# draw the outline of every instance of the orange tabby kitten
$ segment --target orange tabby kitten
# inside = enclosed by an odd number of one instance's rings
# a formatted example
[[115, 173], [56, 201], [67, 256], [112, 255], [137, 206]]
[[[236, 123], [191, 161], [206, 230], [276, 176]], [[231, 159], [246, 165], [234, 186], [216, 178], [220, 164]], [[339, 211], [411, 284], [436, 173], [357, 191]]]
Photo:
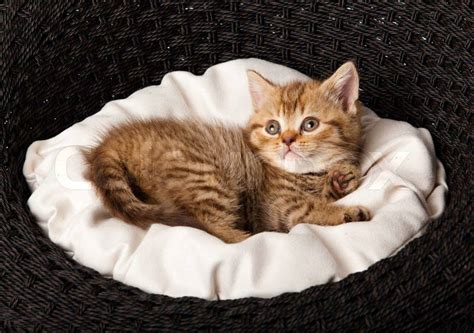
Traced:
[[229, 243], [242, 241], [252, 234], [264, 231], [288, 232], [295, 224], [304, 223], [335, 225], [352, 221], [365, 221], [370, 219], [369, 210], [359, 206], [343, 206], [332, 203], [337, 199], [355, 190], [359, 184], [360, 174], [358, 163], [361, 139], [360, 107], [358, 100], [359, 79], [355, 66], [350, 62], [343, 65], [326, 81], [295, 82], [284, 86], [277, 86], [253, 71], [248, 71], [249, 88], [255, 111], [245, 128], [210, 124], [197, 120], [168, 120], [160, 119], [132, 122], [113, 128], [101, 141], [99, 145], [86, 153], [88, 168], [87, 177], [91, 180], [103, 202], [113, 215], [129, 223], [143, 227], [153, 223], [193, 226], [204, 230]]

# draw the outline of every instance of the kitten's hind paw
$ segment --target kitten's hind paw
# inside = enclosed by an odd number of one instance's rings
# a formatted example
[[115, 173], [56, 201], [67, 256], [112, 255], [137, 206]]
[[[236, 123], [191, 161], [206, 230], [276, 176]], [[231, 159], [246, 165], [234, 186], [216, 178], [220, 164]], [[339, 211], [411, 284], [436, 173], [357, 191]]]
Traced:
[[355, 222], [370, 221], [371, 217], [370, 211], [366, 208], [362, 206], [353, 206], [347, 208], [344, 213], [344, 221], [345, 223], [350, 222]]

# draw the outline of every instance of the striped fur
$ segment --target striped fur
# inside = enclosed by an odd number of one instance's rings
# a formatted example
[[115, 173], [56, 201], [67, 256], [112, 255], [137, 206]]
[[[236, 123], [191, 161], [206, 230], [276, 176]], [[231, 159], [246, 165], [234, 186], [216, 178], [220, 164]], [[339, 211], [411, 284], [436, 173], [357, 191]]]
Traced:
[[[347, 88], [338, 81], [347, 74], [347, 68], [342, 74], [337, 72], [326, 81], [297, 82], [284, 86], [273, 85], [255, 72], [249, 72], [249, 83], [255, 110], [246, 128], [229, 127], [219, 124], [210, 124], [197, 120], [163, 120], [135, 121], [111, 129], [96, 147], [84, 152], [88, 166], [87, 177], [93, 184], [105, 206], [116, 216], [131, 224], [145, 227], [152, 223], [193, 226], [204, 230], [230, 243], [241, 241], [255, 233], [269, 230], [287, 232], [298, 223], [314, 223], [324, 225], [335, 225], [350, 221], [364, 221], [370, 218], [368, 210], [362, 207], [344, 207], [333, 204], [334, 200], [352, 191], [358, 186], [360, 177], [358, 159], [361, 133], [358, 107], [344, 100]], [[296, 138], [290, 147], [299, 153], [302, 160], [287, 166], [283, 153], [286, 144], [281, 141], [284, 135]], [[307, 133], [301, 130], [301, 120], [309, 116], [319, 119], [317, 129]], [[272, 136], [265, 131], [267, 121], [275, 119], [281, 122], [282, 132]]]

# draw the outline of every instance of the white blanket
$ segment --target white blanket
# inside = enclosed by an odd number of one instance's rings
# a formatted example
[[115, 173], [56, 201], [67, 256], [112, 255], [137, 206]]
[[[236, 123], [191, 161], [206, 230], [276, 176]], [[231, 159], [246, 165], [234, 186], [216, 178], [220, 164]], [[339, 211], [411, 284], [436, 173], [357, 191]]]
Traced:
[[171, 227], [155, 224], [146, 231], [124, 223], [110, 215], [104, 208], [88, 182], [84, 180], [84, 164], [79, 152], [81, 147], [94, 145], [99, 134], [112, 125], [120, 123], [129, 118], [143, 118], [197, 115], [205, 119], [219, 119], [228, 123], [244, 124], [252, 111], [247, 85], [246, 68], [254, 69], [275, 83], [283, 83], [297, 79], [307, 80], [307, 76], [285, 67], [256, 59], [243, 59], [212, 66], [201, 77], [185, 72], [173, 72], [164, 77], [161, 85], [147, 87], [122, 100], [113, 101], [105, 105], [101, 111], [48, 140], [34, 142], [29, 148], [24, 166], [24, 174], [32, 192], [28, 204], [41, 227], [54, 242], [70, 252], [75, 260], [107, 276], [150, 292], [175, 296], [195, 296], [207, 299], [232, 299], [251, 296], [270, 297], [286, 292], [299, 291], [312, 286], [342, 279], [349, 274], [365, 270], [374, 263], [395, 253], [413, 238], [420, 235], [430, 220], [440, 215], [444, 208], [444, 196], [447, 189], [443, 167], [436, 159], [431, 136], [427, 130], [415, 128], [404, 122], [381, 119], [367, 108], [363, 118], [365, 129], [365, 141], [362, 160], [363, 182], [359, 189], [339, 201], [345, 204], [364, 205], [370, 209], [374, 216], [370, 222], [352, 223], [336, 226], [298, 225], [289, 234], [269, 232], [258, 234], [241, 243], [229, 245], [200, 230], [184, 227]]

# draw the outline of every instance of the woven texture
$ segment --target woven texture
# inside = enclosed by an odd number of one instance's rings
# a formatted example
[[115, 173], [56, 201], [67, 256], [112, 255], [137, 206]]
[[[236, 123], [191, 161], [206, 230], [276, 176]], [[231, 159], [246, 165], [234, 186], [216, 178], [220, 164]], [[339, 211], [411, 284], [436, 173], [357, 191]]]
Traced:
[[[376, 331], [431, 331], [437, 329], [473, 332], [473, 232], [472, 228], [473, 172], [473, 131], [471, 86], [473, 82], [472, 25], [473, 10], [470, 1], [445, 2], [354, 3], [344, 1], [321, 3], [257, 1], [169, 2], [151, 1], [12, 1], [2, 4], [2, 29], [0, 153], [0, 330], [7, 331], [209, 330]], [[48, 138], [97, 111], [109, 100], [124, 97], [144, 86], [159, 83], [164, 74], [175, 69], [200, 73], [216, 63], [242, 57], [257, 57], [294, 68], [314, 77], [326, 76], [346, 59], [354, 58], [361, 72], [362, 100], [382, 116], [408, 121], [414, 125], [429, 129], [434, 138], [437, 151], [447, 170], [450, 195], [444, 216], [430, 225], [424, 236], [411, 242], [397, 255], [373, 265], [368, 271], [351, 275], [342, 281], [268, 299], [246, 299], [213, 302], [192, 298], [175, 299], [159, 295], [151, 295], [106, 278], [76, 263], [43, 234], [28, 210], [26, 201], [30, 193], [21, 173], [26, 149], [33, 141]]]

